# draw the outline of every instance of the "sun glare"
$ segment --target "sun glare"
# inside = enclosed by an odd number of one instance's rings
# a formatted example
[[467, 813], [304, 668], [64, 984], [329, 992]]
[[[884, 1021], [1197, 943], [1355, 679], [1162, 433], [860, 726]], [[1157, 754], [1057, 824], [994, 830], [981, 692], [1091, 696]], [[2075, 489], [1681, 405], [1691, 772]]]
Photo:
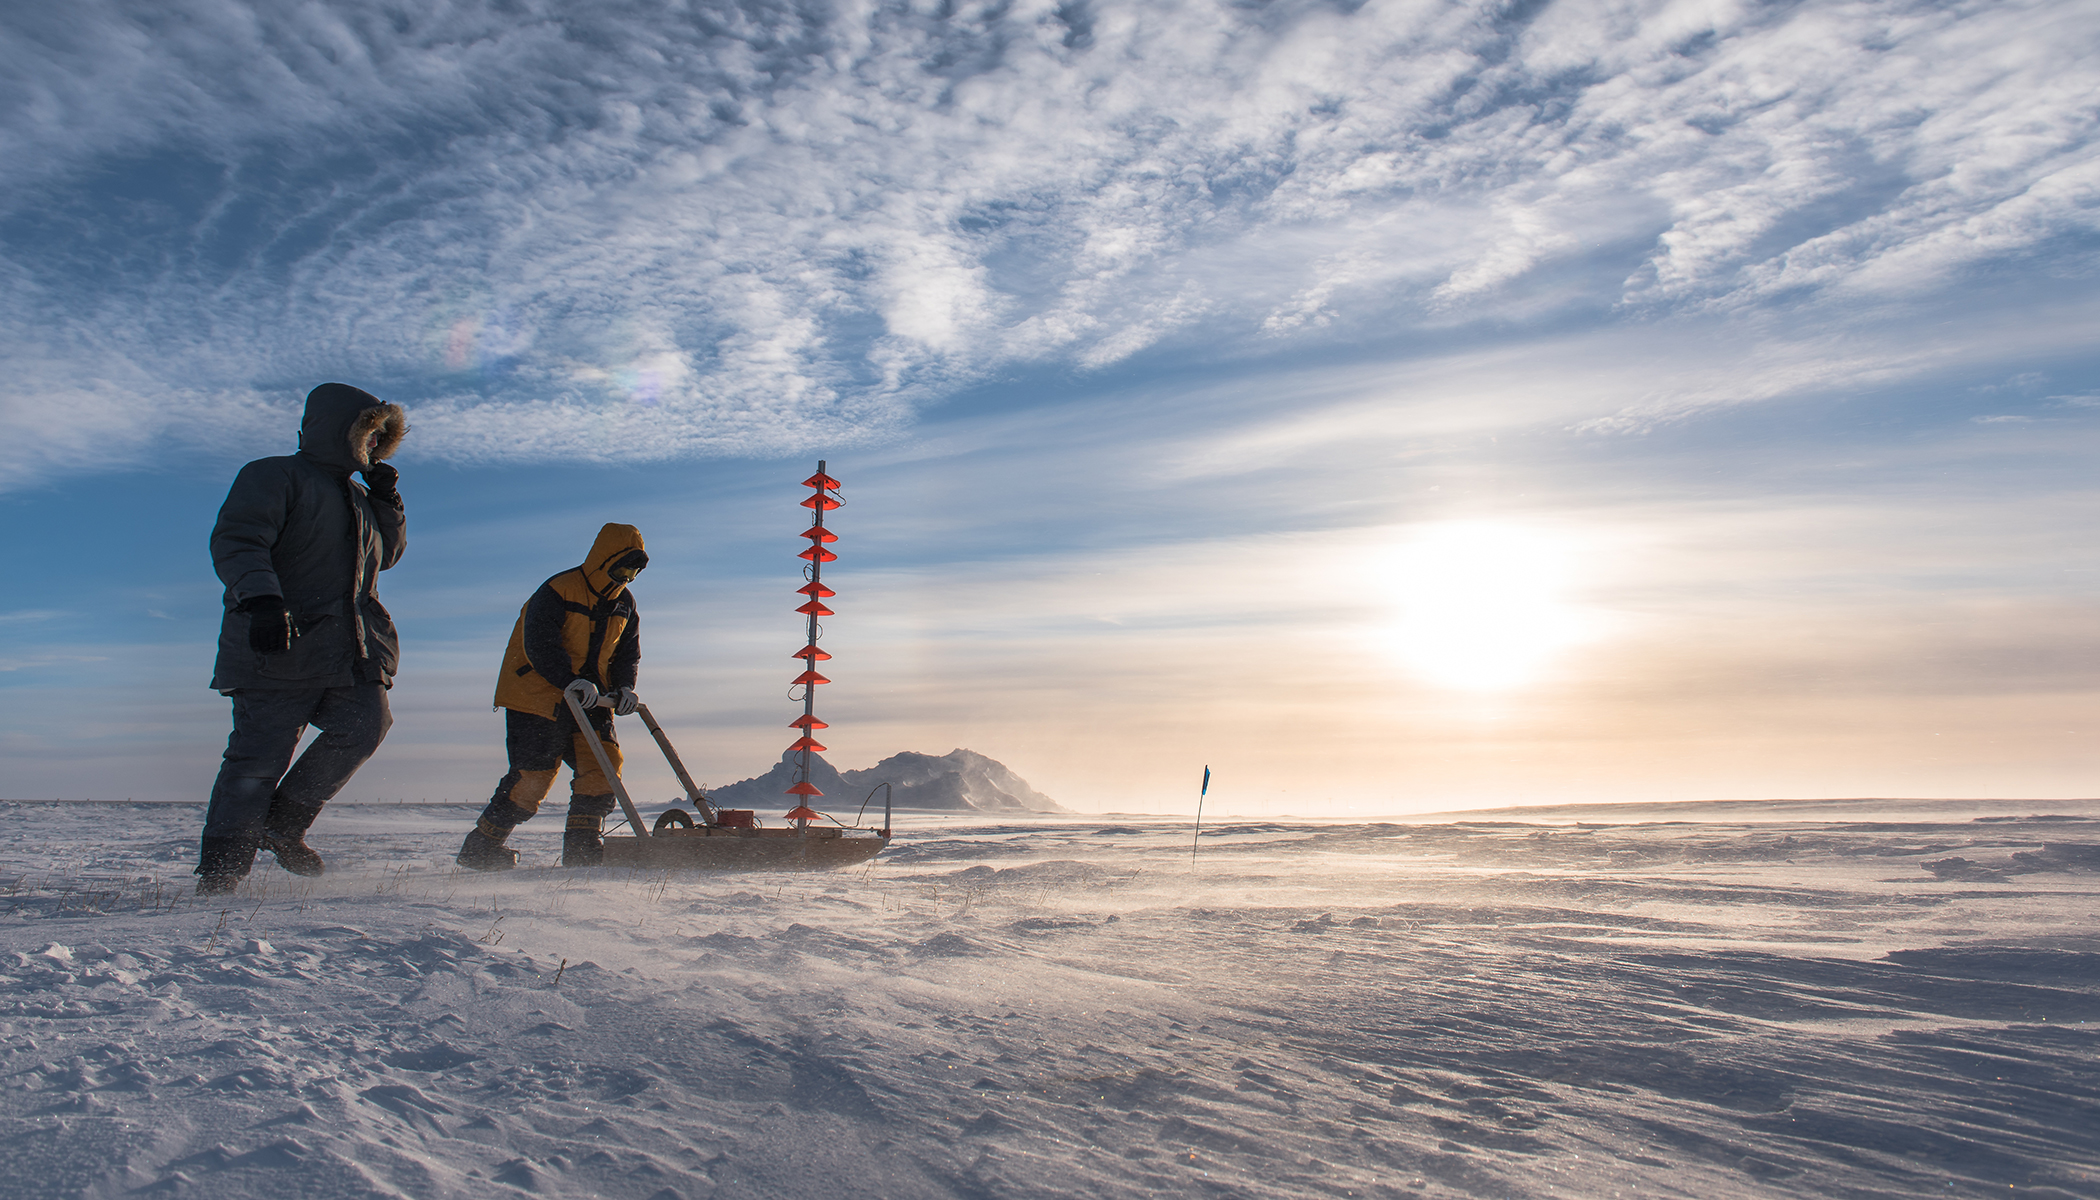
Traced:
[[1390, 583], [1399, 616], [1393, 631], [1393, 651], [1415, 676], [1441, 687], [1481, 692], [1510, 690], [1535, 681], [1562, 650], [1590, 636], [1592, 621], [1565, 598], [1577, 565], [1575, 543], [1567, 535], [1503, 522], [1449, 522], [1421, 529], [1398, 546], [1390, 561]]

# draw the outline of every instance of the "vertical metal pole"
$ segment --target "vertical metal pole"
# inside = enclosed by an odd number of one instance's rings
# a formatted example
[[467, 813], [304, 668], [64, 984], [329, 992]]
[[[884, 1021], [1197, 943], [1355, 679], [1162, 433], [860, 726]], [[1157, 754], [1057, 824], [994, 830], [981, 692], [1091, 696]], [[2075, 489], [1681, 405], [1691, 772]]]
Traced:
[[[817, 661], [814, 651], [819, 635], [819, 618], [814, 605], [808, 616], [807, 639], [805, 645], [812, 650], [804, 659], [807, 671], [815, 672]], [[829, 493], [820, 481], [816, 491], [818, 502], [814, 507], [814, 526], [820, 530], [824, 527], [824, 511], [823, 498]], [[806, 745], [799, 751], [798, 783], [809, 783], [810, 748]], [[805, 719], [814, 718], [815, 683], [805, 683]], [[821, 586], [821, 554], [811, 555], [810, 584]], [[817, 473], [820, 478], [826, 475], [826, 461], [819, 460]], [[821, 538], [812, 540], [812, 546], [821, 550], [823, 543]], [[803, 731], [806, 736], [812, 731], [806, 721]], [[798, 829], [807, 825], [806, 819], [797, 822]], [[819, 598], [814, 589], [811, 593], [812, 602]], [[797, 806], [807, 805], [807, 800], [804, 796]]]

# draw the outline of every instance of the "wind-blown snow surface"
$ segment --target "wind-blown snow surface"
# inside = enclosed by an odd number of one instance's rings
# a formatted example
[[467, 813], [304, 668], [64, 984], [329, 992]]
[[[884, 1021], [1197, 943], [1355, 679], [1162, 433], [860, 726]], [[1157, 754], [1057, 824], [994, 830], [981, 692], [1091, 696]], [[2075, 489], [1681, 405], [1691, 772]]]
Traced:
[[[1717, 821], [1598, 825], [1493, 823], [1347, 824], [1286, 819], [1209, 828], [1192, 871], [1188, 823], [1155, 818], [942, 819], [908, 830], [874, 867], [840, 875], [682, 876], [533, 867], [498, 878], [458, 873], [446, 863], [471, 807], [334, 807], [313, 836], [336, 869], [313, 883], [262, 868], [232, 901], [196, 903], [183, 875], [199, 815], [192, 806], [15, 804], [1, 807], [0, 966], [0, 1149], [8, 1195], [807, 1197], [1429, 1196], [2100, 1196], [2100, 804], [2054, 802], [1893, 813], [1728, 808]], [[559, 822], [519, 834], [530, 864], [551, 862]]]

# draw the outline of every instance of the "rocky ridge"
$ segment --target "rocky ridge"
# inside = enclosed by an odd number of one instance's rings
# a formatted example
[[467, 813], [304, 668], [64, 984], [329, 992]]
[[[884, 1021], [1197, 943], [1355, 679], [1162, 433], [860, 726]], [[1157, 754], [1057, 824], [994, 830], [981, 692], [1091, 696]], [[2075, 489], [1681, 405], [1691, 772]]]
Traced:
[[[910, 751], [897, 753], [866, 769], [839, 771], [819, 755], [812, 755], [809, 778], [824, 794], [823, 806], [839, 810], [858, 807], [881, 783], [891, 784], [894, 808], [919, 810], [1005, 812], [1062, 812], [1069, 811], [1039, 792], [1004, 764], [971, 750], [959, 748], [940, 756]], [[787, 805], [786, 789], [795, 779], [795, 755], [789, 753], [763, 775], [706, 790], [720, 807], [768, 810]], [[872, 812], [883, 802], [879, 792], [869, 801]]]

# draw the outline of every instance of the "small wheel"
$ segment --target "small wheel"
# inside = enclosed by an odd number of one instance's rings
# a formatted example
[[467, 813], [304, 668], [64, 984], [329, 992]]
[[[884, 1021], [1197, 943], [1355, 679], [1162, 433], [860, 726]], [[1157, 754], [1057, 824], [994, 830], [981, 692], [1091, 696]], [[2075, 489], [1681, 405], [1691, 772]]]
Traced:
[[652, 831], [659, 832], [672, 827], [690, 829], [694, 827], [693, 818], [685, 811], [676, 807], [665, 810], [655, 821]]

